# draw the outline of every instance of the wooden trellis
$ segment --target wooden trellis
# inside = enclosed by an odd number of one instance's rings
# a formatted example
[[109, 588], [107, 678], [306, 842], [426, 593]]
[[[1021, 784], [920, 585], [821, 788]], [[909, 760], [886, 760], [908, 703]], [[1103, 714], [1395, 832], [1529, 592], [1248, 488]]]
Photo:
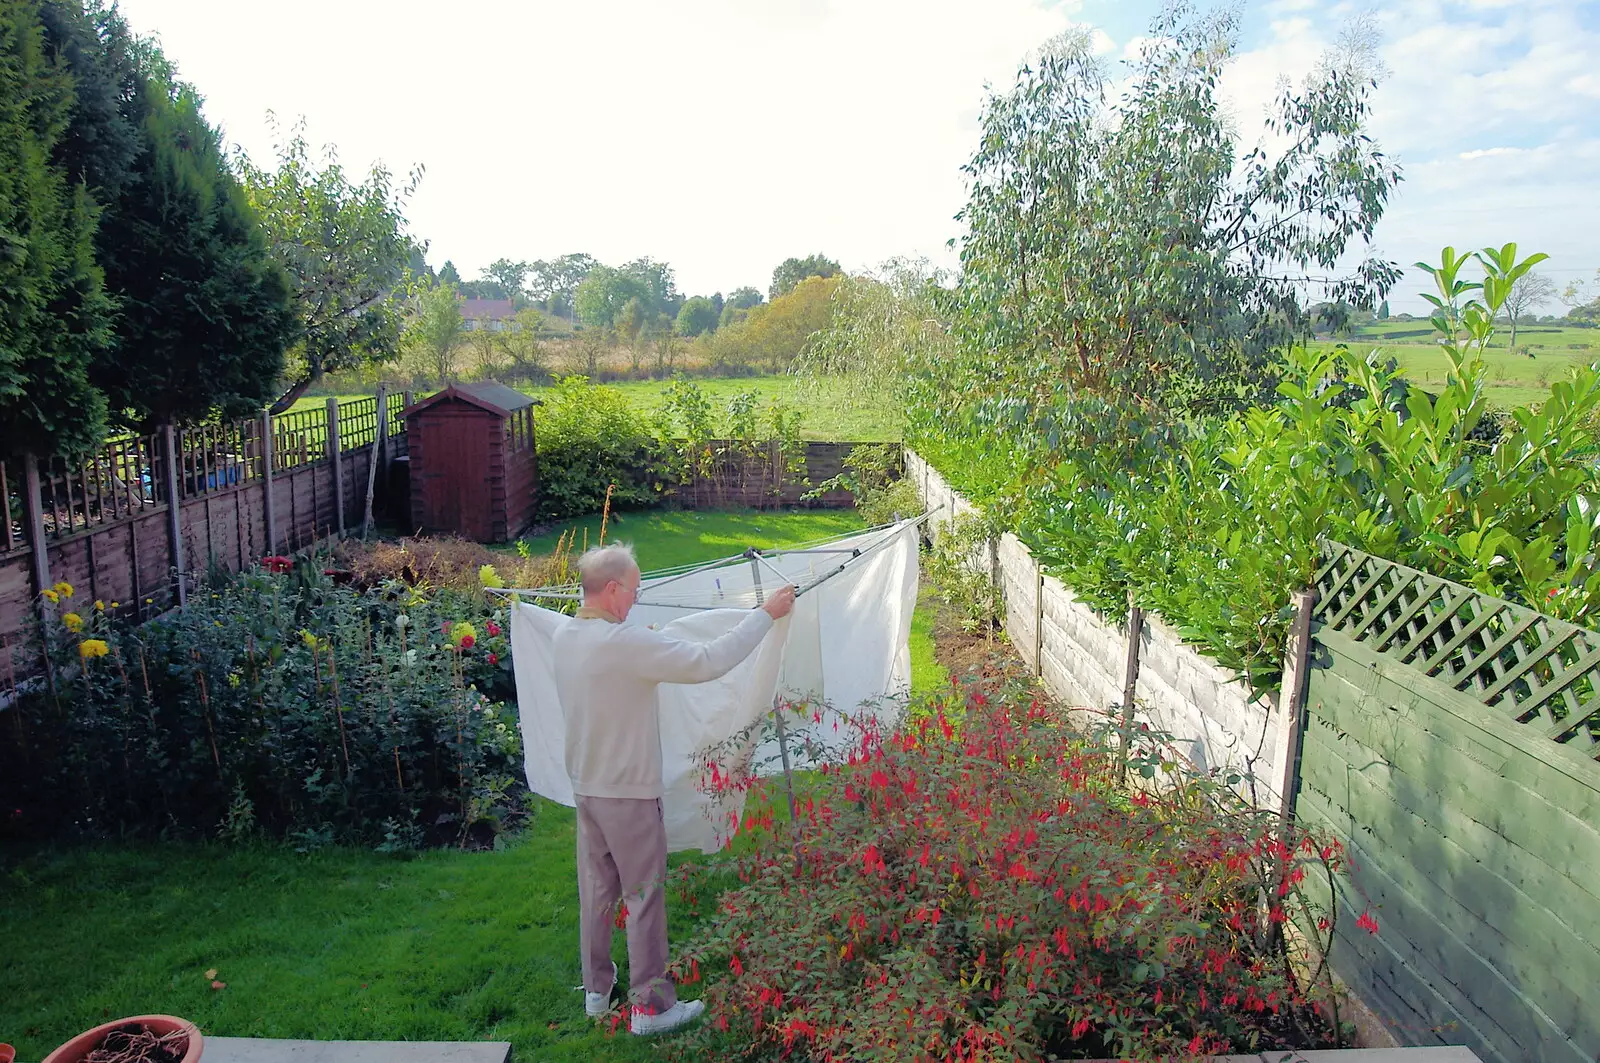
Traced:
[[1319, 597], [1314, 620], [1456, 689], [1553, 741], [1579, 749], [1592, 758], [1600, 757], [1600, 634], [1405, 566], [1326, 540], [1322, 546], [1323, 561], [1315, 581]]

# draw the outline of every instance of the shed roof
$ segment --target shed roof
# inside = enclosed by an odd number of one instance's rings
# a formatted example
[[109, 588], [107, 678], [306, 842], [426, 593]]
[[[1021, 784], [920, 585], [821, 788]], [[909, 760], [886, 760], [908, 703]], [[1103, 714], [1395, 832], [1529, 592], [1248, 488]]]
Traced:
[[406, 411], [406, 417], [446, 400], [463, 401], [492, 413], [504, 416], [536, 404], [535, 399], [510, 387], [494, 382], [484, 382], [473, 384], [454, 384], [435, 394], [416, 403]]

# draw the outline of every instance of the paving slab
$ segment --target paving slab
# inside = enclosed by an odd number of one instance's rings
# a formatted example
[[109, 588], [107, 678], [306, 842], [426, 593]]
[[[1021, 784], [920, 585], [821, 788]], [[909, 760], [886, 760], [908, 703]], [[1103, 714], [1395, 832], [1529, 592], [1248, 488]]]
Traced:
[[510, 1042], [350, 1041], [332, 1041], [214, 1037], [207, 1035], [204, 1039], [204, 1063], [508, 1063], [511, 1052]]

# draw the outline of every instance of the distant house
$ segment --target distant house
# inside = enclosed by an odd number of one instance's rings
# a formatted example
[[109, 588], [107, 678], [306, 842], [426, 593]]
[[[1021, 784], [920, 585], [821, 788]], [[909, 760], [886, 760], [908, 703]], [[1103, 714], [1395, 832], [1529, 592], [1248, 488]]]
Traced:
[[470, 331], [479, 330], [504, 331], [508, 328], [516, 312], [513, 302], [509, 300], [467, 298], [462, 301], [461, 311], [465, 322], [465, 328]]

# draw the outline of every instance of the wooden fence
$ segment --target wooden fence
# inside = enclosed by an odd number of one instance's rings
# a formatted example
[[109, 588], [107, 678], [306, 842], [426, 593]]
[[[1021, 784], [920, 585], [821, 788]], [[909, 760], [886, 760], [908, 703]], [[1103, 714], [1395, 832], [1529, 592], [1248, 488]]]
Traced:
[[[34, 603], [42, 590], [66, 581], [86, 609], [98, 601], [115, 614], [139, 621], [183, 602], [196, 574], [214, 568], [234, 572], [265, 555], [296, 549], [361, 523], [365, 513], [369, 468], [378, 459], [375, 495], [383, 503], [388, 460], [406, 453], [401, 405], [381, 395], [277, 416], [269, 415], [227, 424], [112, 438], [82, 461], [27, 458], [0, 463], [0, 486], [8, 514], [0, 554], [0, 698], [35, 666], [27, 647]], [[378, 448], [380, 412], [385, 430]]]
[[[374, 483], [376, 509], [405, 525], [411, 520], [403, 460], [390, 492], [389, 462], [408, 455], [404, 415], [412, 397], [381, 394], [371, 397], [220, 425], [113, 438], [83, 461], [22, 459], [0, 463], [0, 490], [9, 514], [0, 548], [0, 705], [36, 666], [28, 646], [35, 602], [42, 590], [66, 581], [89, 609], [98, 600], [112, 613], [139, 622], [181, 603], [198, 575], [210, 569], [236, 572], [265, 555], [295, 550], [359, 525], [364, 518], [370, 463], [381, 462]], [[673, 504], [690, 507], [797, 505], [808, 490], [841, 472], [853, 443], [806, 442], [804, 482], [784, 474], [782, 457], [771, 447], [745, 448], [725, 440], [715, 444], [714, 471], [677, 486], [668, 495]], [[851, 505], [850, 493], [833, 490], [812, 503], [824, 506]]]
[[729, 440], [717, 440], [707, 444], [712, 456], [708, 462], [709, 474], [692, 474], [668, 493], [674, 504], [693, 509], [732, 507], [765, 508], [775, 506], [793, 506], [808, 500], [822, 507], [853, 506], [854, 498], [848, 490], [832, 490], [811, 501], [804, 497], [819, 485], [845, 471], [845, 460], [856, 446], [885, 446], [881, 443], [862, 443], [809, 441], [804, 443], [803, 476], [789, 475], [783, 455], [775, 443], [748, 445]]
[[[1335, 968], [1405, 1043], [1464, 1043], [1485, 1060], [1593, 1061], [1600, 1053], [1600, 1019], [1588, 998], [1600, 983], [1600, 703], [1600, 635], [1428, 575], [1330, 542], [1317, 580], [1316, 653], [1309, 668], [1297, 813], [1303, 820], [1331, 827], [1349, 848], [1353, 872], [1342, 900]], [[1376, 936], [1355, 928], [1354, 920], [1370, 908], [1381, 925]]]
[[[1197, 769], [1243, 769], [1255, 778], [1246, 797], [1341, 838], [1352, 857], [1348, 884], [1342, 887], [1334, 968], [1363, 1004], [1356, 1014], [1369, 1044], [1466, 1045], [1485, 1060], [1590, 1061], [1600, 1058], [1600, 1018], [1587, 1001], [1600, 974], [1600, 635], [1336, 543], [1327, 543], [1314, 591], [1295, 595], [1297, 618], [1279, 698], [1256, 698], [1152, 615], [1135, 612], [1128, 626], [1108, 624], [1041, 569], [1023, 544], [1006, 535], [993, 542], [991, 568], [1005, 595], [1007, 636], [1051, 692], [1072, 704], [1101, 709], [1124, 707], [1173, 735]], [[915, 453], [906, 452], [907, 474], [941, 510], [928, 527], [937, 538], [955, 515], [973, 508]], [[1374, 936], [1355, 924], [1369, 910], [1380, 925]]]

